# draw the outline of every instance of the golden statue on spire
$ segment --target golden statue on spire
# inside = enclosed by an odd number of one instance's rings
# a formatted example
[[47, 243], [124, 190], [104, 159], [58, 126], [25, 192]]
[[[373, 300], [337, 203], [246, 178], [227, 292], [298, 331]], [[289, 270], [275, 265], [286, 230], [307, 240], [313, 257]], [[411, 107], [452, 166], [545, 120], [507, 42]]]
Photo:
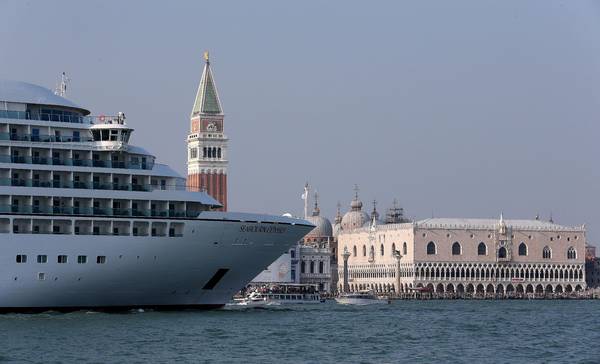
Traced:
[[206, 62], [209, 62], [209, 51], [205, 51], [204, 54], [204, 58]]

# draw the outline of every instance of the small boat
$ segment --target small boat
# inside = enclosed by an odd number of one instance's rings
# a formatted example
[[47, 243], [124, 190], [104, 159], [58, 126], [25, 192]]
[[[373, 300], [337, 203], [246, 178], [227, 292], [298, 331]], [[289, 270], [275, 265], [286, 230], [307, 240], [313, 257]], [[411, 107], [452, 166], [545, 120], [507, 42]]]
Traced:
[[361, 291], [350, 293], [344, 293], [339, 296], [335, 299], [337, 303], [349, 305], [359, 305], [382, 304], [388, 304], [391, 302], [386, 299], [382, 299], [376, 296], [372, 290], [361, 290]]

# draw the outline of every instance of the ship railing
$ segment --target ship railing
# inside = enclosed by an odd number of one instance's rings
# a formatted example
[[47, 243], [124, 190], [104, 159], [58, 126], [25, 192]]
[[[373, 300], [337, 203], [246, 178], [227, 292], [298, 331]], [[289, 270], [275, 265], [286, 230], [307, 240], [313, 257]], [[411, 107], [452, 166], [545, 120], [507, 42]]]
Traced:
[[51, 135], [37, 134], [15, 133], [10, 133], [2, 132], [0, 135], [0, 140], [22, 141], [31, 142], [92, 142], [94, 138], [86, 136], [61, 136]]
[[38, 113], [27, 111], [18, 111], [0, 110], [0, 118], [5, 119], [32, 120], [59, 122], [77, 123], [84, 124], [92, 124], [94, 119], [92, 117], [86, 116], [68, 114], [46, 113]]
[[160, 190], [169, 191], [178, 191], [205, 192], [205, 189], [187, 186], [180, 184], [152, 184], [101, 182], [75, 181], [45, 180], [26, 178], [0, 178], [0, 186], [25, 187], [60, 188], [88, 189], [97, 190], [133, 191], [140, 192], [148, 192]]
[[28, 205], [16, 205], [0, 205], [0, 213], [25, 214], [29, 214], [34, 215], [38, 214], [43, 215], [74, 215], [108, 217], [114, 216], [119, 217], [142, 217], [187, 218], [193, 218], [198, 216], [201, 211], [195, 210], [168, 210], [119, 208], [97, 207], [76, 207], [54, 206]]
[[152, 170], [154, 165], [152, 162], [140, 163], [142, 162], [129, 162], [105, 160], [101, 160], [81, 159], [73, 158], [37, 157], [9, 155], [0, 155], [0, 162], [5, 163], [32, 164], [52, 165], [71, 166], [100, 167], [122, 169], [135, 169]]

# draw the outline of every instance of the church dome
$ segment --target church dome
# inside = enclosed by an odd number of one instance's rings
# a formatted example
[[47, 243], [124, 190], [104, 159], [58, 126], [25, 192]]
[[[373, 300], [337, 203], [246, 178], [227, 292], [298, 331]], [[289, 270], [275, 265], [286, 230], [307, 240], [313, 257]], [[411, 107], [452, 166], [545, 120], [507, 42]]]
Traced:
[[330, 222], [327, 218], [320, 216], [309, 216], [306, 220], [310, 222], [316, 226], [313, 230], [306, 235], [306, 238], [329, 237], [333, 236], [333, 230], [332, 226]]
[[318, 206], [318, 197], [315, 192], [315, 203], [313, 211], [311, 216], [310, 216], [305, 219], [315, 225], [315, 228], [304, 237], [307, 238], [312, 238], [329, 237], [333, 236], [333, 230], [331, 222], [327, 218], [320, 216], [320, 210]]
[[368, 214], [362, 211], [362, 202], [358, 199], [358, 194], [356, 191], [355, 197], [351, 203], [351, 210], [345, 214], [342, 218], [341, 223], [341, 228], [343, 231], [347, 231], [359, 228], [364, 226], [369, 223], [370, 219]]
[[370, 221], [368, 214], [362, 211], [349, 211], [344, 215], [342, 219], [341, 228], [345, 231], [353, 230], [354, 229], [359, 228], [365, 225]]

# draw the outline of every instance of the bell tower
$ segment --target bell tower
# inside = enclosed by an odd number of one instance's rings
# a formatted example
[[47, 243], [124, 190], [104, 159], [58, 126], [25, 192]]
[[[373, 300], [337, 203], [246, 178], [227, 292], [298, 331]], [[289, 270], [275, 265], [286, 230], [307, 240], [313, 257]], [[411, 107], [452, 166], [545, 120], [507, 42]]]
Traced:
[[209, 52], [204, 52], [205, 63], [191, 115], [190, 126], [190, 132], [187, 139], [188, 151], [188, 175], [187, 184], [191, 189], [204, 190], [223, 205], [223, 210], [227, 211], [227, 149], [228, 139], [224, 132], [224, 115], [210, 65]]

